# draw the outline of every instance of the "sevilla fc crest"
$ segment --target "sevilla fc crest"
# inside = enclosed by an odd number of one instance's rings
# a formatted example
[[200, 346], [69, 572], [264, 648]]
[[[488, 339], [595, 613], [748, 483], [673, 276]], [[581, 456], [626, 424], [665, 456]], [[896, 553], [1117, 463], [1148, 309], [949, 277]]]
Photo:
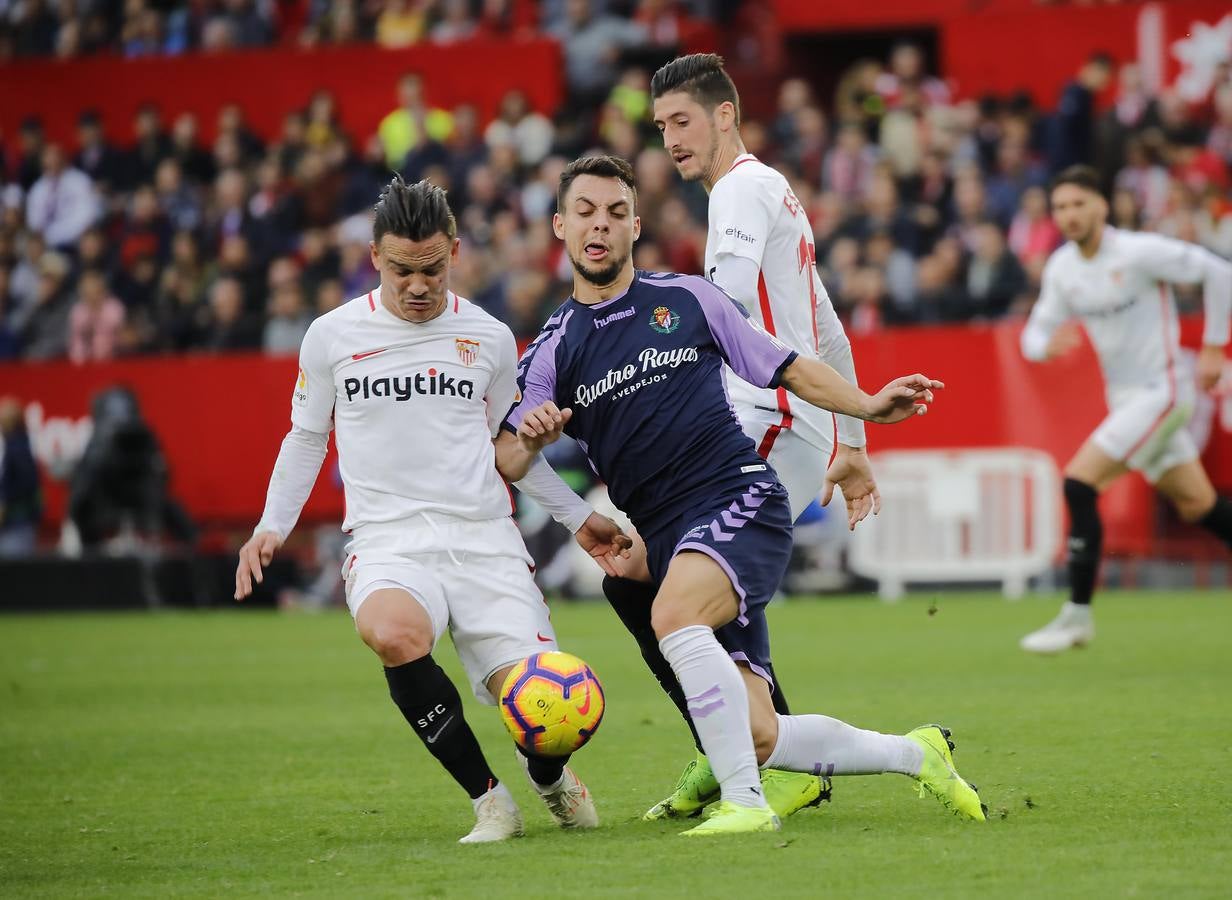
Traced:
[[456, 351], [461, 362], [466, 366], [472, 366], [476, 361], [478, 356], [480, 345], [480, 341], [460, 338], [456, 338], [455, 343]]

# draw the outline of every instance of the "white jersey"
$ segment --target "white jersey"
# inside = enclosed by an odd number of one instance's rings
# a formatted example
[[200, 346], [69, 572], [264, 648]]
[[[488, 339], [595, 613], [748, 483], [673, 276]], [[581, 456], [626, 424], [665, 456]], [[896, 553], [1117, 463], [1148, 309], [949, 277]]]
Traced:
[[1204, 344], [1225, 346], [1229, 339], [1229, 319], [1232, 308], [1232, 265], [1194, 244], [1154, 234], [1127, 232], [1106, 225], [1096, 255], [1086, 260], [1072, 241], [1053, 252], [1044, 269], [1040, 296], [1022, 336], [1022, 350], [1029, 359], [1044, 359], [1048, 341], [1059, 326], [1072, 317], [1080, 318], [1096, 350], [1110, 396], [1130, 389], [1177, 383], [1179, 324], [1171, 283], [1204, 283], [1205, 323]]
[[[707, 276], [713, 280], [720, 256], [728, 254], [750, 260], [759, 267], [756, 305], [739, 296], [751, 317], [768, 332], [805, 357], [827, 359], [830, 347], [848, 347], [848, 340], [816, 269], [814, 235], [806, 214], [782, 174], [748, 154], [742, 154], [710, 192], [705, 263]], [[834, 441], [835, 421], [833, 414], [792, 397], [784, 388], [760, 389], [727, 372], [729, 392], [734, 404], [773, 410], [782, 414], [781, 428], [795, 431], [810, 444], [829, 453]]]
[[470, 302], [449, 292], [444, 313], [425, 324], [408, 323], [387, 311], [374, 290], [314, 320], [302, 343], [299, 374], [292, 400], [292, 423], [306, 430], [323, 434], [334, 428], [346, 503], [344, 530], [397, 521], [430, 511], [466, 520], [489, 520], [508, 517], [512, 510], [511, 493], [496, 468], [492, 441], [515, 398], [517, 353], [514, 337], [506, 326]]

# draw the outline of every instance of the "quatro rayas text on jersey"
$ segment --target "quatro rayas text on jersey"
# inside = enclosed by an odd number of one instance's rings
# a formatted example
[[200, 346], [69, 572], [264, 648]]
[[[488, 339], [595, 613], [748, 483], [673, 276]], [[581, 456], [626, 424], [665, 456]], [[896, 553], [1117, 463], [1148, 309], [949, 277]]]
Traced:
[[370, 378], [366, 376], [362, 379], [351, 377], [345, 379], [343, 384], [347, 401], [375, 398], [391, 398], [397, 401], [407, 401], [414, 395], [459, 397], [468, 401], [474, 399], [474, 381], [454, 378], [435, 368], [429, 368], [426, 374], [421, 372], [410, 376]]

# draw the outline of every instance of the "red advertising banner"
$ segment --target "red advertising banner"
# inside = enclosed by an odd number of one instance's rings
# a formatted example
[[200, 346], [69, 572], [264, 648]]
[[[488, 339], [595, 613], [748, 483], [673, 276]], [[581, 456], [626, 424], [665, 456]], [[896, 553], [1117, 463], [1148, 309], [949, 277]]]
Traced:
[[381, 118], [397, 106], [396, 81], [407, 71], [422, 75], [427, 103], [449, 109], [466, 102], [476, 106], [484, 122], [494, 115], [503, 94], [520, 88], [537, 111], [553, 114], [563, 97], [563, 75], [559, 45], [553, 40], [479, 40], [446, 45], [423, 44], [407, 50], [385, 50], [368, 44], [311, 49], [281, 48], [128, 60], [117, 57], [23, 61], [0, 64], [0, 141], [14, 140], [21, 121], [28, 116], [40, 117], [51, 139], [75, 145], [76, 118], [83, 109], [99, 109], [109, 137], [123, 146], [131, 142], [134, 114], [146, 101], [159, 105], [166, 123], [185, 110], [197, 114], [204, 141], [213, 141], [218, 111], [226, 104], [239, 104], [253, 130], [265, 140], [278, 136], [287, 112], [304, 108], [314, 92], [323, 88], [333, 92], [343, 128], [358, 142], [375, 132]]
[[[297, 371], [295, 359], [243, 355], [152, 358], [78, 367], [65, 363], [0, 365], [0, 395], [15, 395], [23, 402], [36, 453], [47, 475], [48, 520], [57, 522], [63, 514], [66, 476], [89, 438], [91, 396], [105, 387], [123, 383], [134, 391], [170, 462], [173, 492], [202, 524], [248, 526], [259, 518], [271, 468], [289, 424], [290, 399]], [[898, 426], [870, 426], [871, 450], [1016, 446], [1042, 448], [1062, 467], [1105, 414], [1102, 384], [1094, 354], [1087, 348], [1047, 366], [1023, 361], [1018, 348], [1019, 324], [902, 329], [853, 340], [862, 385], [872, 389], [900, 374], [922, 370], [948, 384], [930, 414]], [[1156, 524], [1151, 490], [1137, 476], [1121, 480], [1103, 502], [1111, 550], [1147, 553]], [[1232, 492], [1232, 396], [1217, 399], [1204, 396], [1191, 426], [1205, 452], [1204, 459], [1214, 481], [1225, 492]], [[308, 521], [340, 520], [343, 502], [332, 451], [303, 517]], [[1200, 339], [1200, 322], [1188, 321], [1183, 332], [1191, 347]]]

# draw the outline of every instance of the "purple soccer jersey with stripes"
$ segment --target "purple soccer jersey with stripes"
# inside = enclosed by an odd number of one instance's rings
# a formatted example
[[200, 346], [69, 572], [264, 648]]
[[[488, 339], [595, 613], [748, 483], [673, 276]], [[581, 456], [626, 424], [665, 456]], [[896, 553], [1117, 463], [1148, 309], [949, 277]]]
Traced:
[[769, 680], [769, 640], [763, 609], [783, 577], [791, 551], [791, 514], [786, 491], [738, 422], [727, 395], [722, 368], [725, 361], [737, 375], [760, 387], [774, 387], [797, 354], [753, 323], [742, 308], [719, 288], [702, 277], [637, 273], [627, 292], [594, 306], [568, 300], [552, 316], [519, 362], [520, 397], [505, 419], [505, 428], [515, 432], [527, 411], [548, 400], [573, 411], [564, 431], [578, 441], [617, 506], [629, 516], [646, 543], [651, 576], [660, 583], [678, 551], [701, 552], [715, 560], [731, 581], [739, 600], [738, 617], [715, 633], [732, 657]]
[[777, 387], [782, 373], [797, 354], [751, 322], [743, 308], [714, 284], [701, 277], [637, 272], [629, 289], [613, 299], [591, 306], [569, 299], [553, 315], [520, 360], [518, 377], [521, 396], [507, 415], [504, 426], [515, 432], [526, 411], [548, 400], [573, 411], [565, 432], [579, 442], [593, 469], [607, 485], [613, 502], [630, 517], [644, 537], [654, 533], [686, 508], [731, 489], [777, 478], [741, 428], [728, 398], [722, 372], [724, 361], [741, 377], [760, 387]]

